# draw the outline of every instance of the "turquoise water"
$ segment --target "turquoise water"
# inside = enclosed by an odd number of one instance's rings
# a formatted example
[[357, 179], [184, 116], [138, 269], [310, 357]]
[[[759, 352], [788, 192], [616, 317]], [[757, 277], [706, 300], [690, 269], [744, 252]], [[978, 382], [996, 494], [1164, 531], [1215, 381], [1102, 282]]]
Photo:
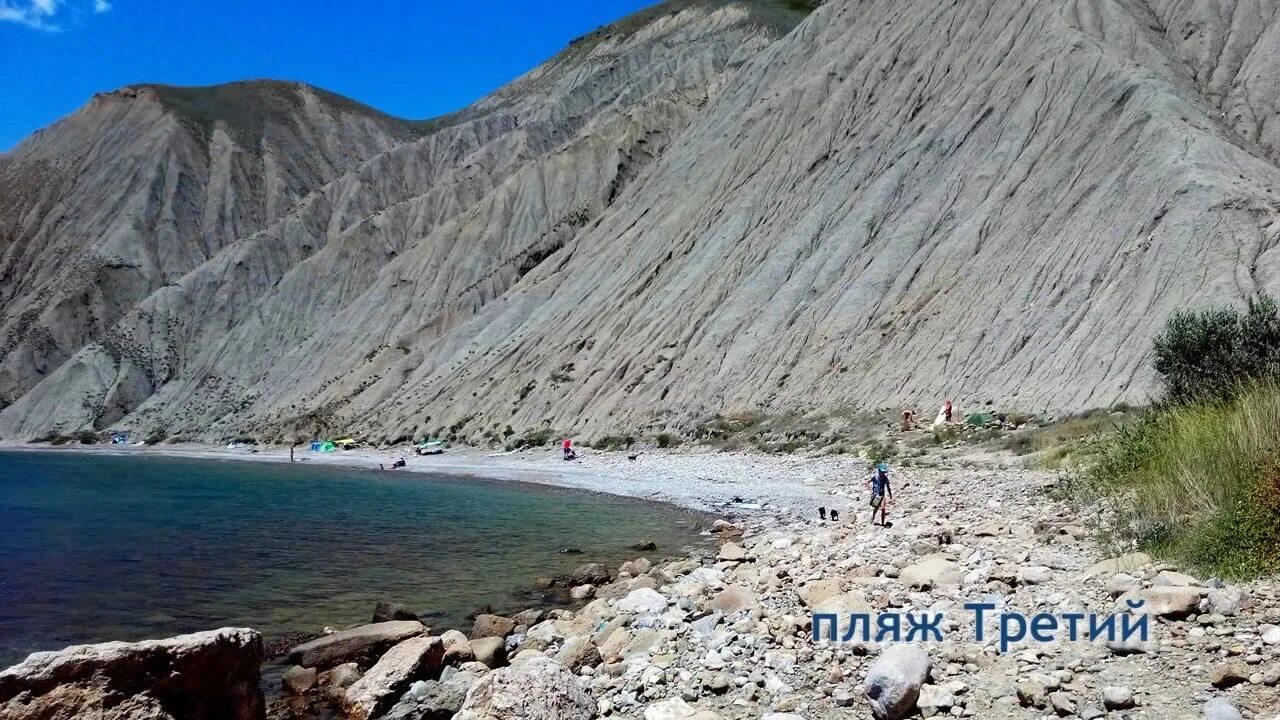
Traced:
[[[227, 625], [253, 626], [270, 639], [319, 632], [325, 625], [340, 626], [368, 620], [376, 600], [404, 602], [437, 627], [464, 624], [466, 614], [483, 605], [513, 608], [536, 577], [566, 572], [588, 560], [615, 564], [638, 554], [627, 546], [651, 538], [660, 546], [650, 557], [674, 555], [699, 542], [700, 518], [671, 508], [607, 496], [527, 485], [294, 465], [139, 457], [89, 456], [55, 452], [0, 452], [0, 669], [30, 653], [77, 643], [165, 636]], [[567, 546], [583, 550], [578, 556], [560, 553]]]

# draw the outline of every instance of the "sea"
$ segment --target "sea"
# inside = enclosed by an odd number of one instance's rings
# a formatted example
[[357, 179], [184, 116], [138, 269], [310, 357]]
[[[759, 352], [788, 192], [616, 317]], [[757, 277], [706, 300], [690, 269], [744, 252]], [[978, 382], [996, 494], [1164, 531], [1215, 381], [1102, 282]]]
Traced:
[[[706, 545], [705, 518], [673, 507], [608, 495], [525, 484], [431, 475], [257, 462], [105, 455], [57, 450], [0, 452], [0, 669], [34, 652], [99, 641], [156, 638], [226, 626], [253, 627], [272, 643], [369, 621], [376, 601], [385, 600], [406, 604], [434, 628], [467, 627], [469, 614], [486, 605], [505, 612], [533, 603], [529, 594], [536, 578], [566, 573], [585, 562], [616, 564], [643, 554], [655, 560]], [[629, 547], [647, 539], [659, 545], [656, 552], [639, 553]]]

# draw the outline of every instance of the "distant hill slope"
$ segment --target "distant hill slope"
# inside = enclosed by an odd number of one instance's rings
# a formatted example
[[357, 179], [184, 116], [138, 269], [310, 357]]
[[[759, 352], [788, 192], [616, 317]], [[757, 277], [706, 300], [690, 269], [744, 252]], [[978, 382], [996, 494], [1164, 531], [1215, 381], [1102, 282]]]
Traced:
[[1276, 101], [1279, 0], [1245, 3], [1193, 0], [943, 3], [928, 0], [797, 2], [677, 0], [592, 33], [537, 69], [455, 116], [425, 123], [402, 122], [318, 90], [273, 83], [197, 91], [143, 87], [101, 97], [0, 160], [0, 255], [4, 274], [0, 358], [0, 437], [111, 426], [211, 438], [243, 434], [288, 438], [342, 430], [385, 439], [449, 429], [467, 437], [546, 426], [588, 433], [683, 427], [720, 410], [809, 411], [934, 402], [945, 396], [1027, 410], [1073, 410], [1147, 398], [1149, 338], [1175, 306], [1228, 301], [1280, 284]]

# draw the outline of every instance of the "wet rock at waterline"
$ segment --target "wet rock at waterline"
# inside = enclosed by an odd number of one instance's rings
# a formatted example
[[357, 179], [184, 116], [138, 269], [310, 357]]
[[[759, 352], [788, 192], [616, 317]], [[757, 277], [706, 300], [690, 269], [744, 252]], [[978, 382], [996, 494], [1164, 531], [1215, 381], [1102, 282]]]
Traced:
[[288, 662], [305, 667], [324, 668], [351, 661], [363, 664], [370, 664], [386, 650], [405, 639], [425, 633], [428, 629], [419, 621], [389, 621], [360, 626], [326, 635], [298, 646], [288, 653]]
[[0, 673], [0, 718], [7, 720], [39, 720], [83, 718], [102, 720], [260, 720], [265, 710], [259, 683], [259, 667], [263, 657], [262, 637], [253, 630], [228, 628], [162, 639], [132, 643], [116, 642], [68, 647], [62, 651], [34, 653], [23, 662]]

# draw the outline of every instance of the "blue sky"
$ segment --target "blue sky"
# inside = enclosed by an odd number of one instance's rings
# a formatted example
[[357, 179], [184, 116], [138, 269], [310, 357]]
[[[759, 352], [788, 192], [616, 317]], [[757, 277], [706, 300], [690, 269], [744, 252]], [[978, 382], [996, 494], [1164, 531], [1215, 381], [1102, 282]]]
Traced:
[[8, 149], [33, 131], [71, 113], [97, 92], [145, 81], [195, 86], [255, 77], [300, 80], [335, 91], [395, 115], [412, 118], [431, 117], [462, 107], [552, 56], [572, 39], [648, 5], [653, 0], [491, 0], [487, 2], [315, 2], [256, 0], [169, 2], [159, 0], [0, 0], [0, 150]]

